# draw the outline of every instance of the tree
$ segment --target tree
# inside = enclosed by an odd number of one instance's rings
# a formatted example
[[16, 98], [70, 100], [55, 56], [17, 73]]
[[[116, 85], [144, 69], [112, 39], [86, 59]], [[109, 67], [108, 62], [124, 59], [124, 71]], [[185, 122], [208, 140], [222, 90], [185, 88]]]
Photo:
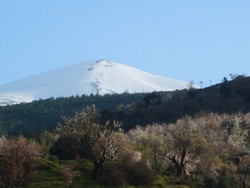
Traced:
[[128, 134], [130, 139], [140, 145], [145, 149], [143, 150], [147, 150], [149, 160], [153, 169], [155, 169], [157, 173], [158, 172], [163, 168], [166, 150], [166, 144], [164, 138], [164, 127], [163, 125], [153, 124], [154, 125], [149, 125], [145, 128], [139, 126], [134, 129], [130, 130]]
[[221, 169], [218, 177], [218, 182], [216, 187], [219, 188], [225, 187], [230, 188], [236, 188], [240, 187], [237, 181], [233, 175], [228, 169], [224, 167], [224, 168]]
[[203, 114], [193, 119], [198, 127], [198, 134], [201, 139], [202, 137], [202, 142], [197, 149], [198, 149], [199, 153], [198, 158], [199, 161], [194, 171], [195, 174], [203, 175], [204, 179], [204, 182], [207, 187], [214, 187], [216, 183], [217, 178], [219, 175], [219, 171], [223, 165], [223, 156], [227, 153], [225, 149], [226, 132], [221, 125], [223, 118], [216, 114], [211, 113], [209, 114]]
[[186, 169], [187, 164], [191, 162], [191, 161], [195, 159], [195, 152], [197, 148], [201, 142], [201, 140], [198, 133], [197, 126], [192, 118], [188, 117], [185, 117], [185, 118], [177, 121], [176, 124], [172, 124], [167, 126], [165, 135], [166, 143], [168, 143], [168, 150], [166, 155], [169, 161], [171, 161], [174, 166], [176, 170], [176, 174], [179, 178], [180, 177], [184, 175], [185, 178], [187, 178]]
[[52, 133], [48, 131], [45, 131], [41, 133], [39, 139], [38, 138], [38, 143], [41, 155], [41, 157], [48, 157], [50, 148], [54, 145], [57, 139], [57, 136]]
[[120, 146], [119, 141], [119, 135], [122, 131], [121, 128], [121, 124], [117, 122], [112, 122], [114, 123], [107, 122], [103, 125], [99, 124], [98, 121], [99, 115], [95, 107], [96, 106], [89, 106], [82, 110], [83, 111], [76, 112], [73, 116], [68, 118], [64, 117], [62, 123], [57, 126], [56, 131], [60, 138], [61, 137], [65, 137], [69, 136], [77, 138], [81, 141], [83, 149], [85, 150], [89, 157], [92, 161], [94, 165], [94, 168], [92, 172], [92, 178], [97, 180], [97, 175], [99, 171], [103, 167], [103, 163], [107, 161], [111, 161], [117, 159], [119, 155], [119, 150]]
[[154, 167], [158, 173], [160, 171], [164, 163], [165, 155], [167, 147], [164, 138], [164, 126], [160, 125], [150, 125], [152, 126], [148, 127], [148, 136], [145, 140], [145, 143], [150, 150], [151, 156], [153, 160], [154, 166]]
[[143, 101], [144, 102], [146, 107], [150, 106], [151, 105], [155, 105], [160, 104], [162, 103], [162, 99], [161, 95], [156, 93], [157, 92], [153, 92], [144, 96]]
[[190, 81], [187, 85], [187, 89], [190, 90], [195, 89], [194, 85], [194, 81]]
[[22, 136], [18, 136], [20, 137], [8, 139], [4, 138], [1, 139], [0, 152], [0, 186], [3, 187], [19, 187], [21, 186], [29, 179], [34, 175], [35, 171], [40, 155], [34, 143], [33, 142], [29, 142]]
[[233, 91], [233, 88], [231, 83], [227, 81], [224, 81], [220, 86], [220, 90], [219, 90], [222, 95], [226, 98], [228, 98], [232, 95]]
[[250, 173], [250, 156], [248, 155], [243, 157], [240, 159], [239, 168], [238, 166], [238, 171], [242, 176], [242, 187], [245, 188], [246, 188], [247, 184], [247, 177]]
[[242, 179], [243, 185], [246, 180], [246, 176], [248, 172], [248, 167], [249, 159], [244, 157], [249, 153], [249, 146], [247, 142], [248, 134], [247, 125], [249, 125], [249, 117], [240, 113], [228, 115], [229, 114], [224, 114], [220, 115], [211, 113], [195, 118], [195, 122], [199, 125], [199, 133], [204, 140], [202, 147], [204, 151], [202, 153], [199, 157], [199, 163], [196, 169], [198, 173], [203, 175], [205, 182], [204, 182], [207, 187], [216, 187], [215, 185], [212, 186], [211, 184], [218, 184], [217, 187], [237, 187], [236, 182], [238, 178], [236, 172], [240, 173], [243, 175]]

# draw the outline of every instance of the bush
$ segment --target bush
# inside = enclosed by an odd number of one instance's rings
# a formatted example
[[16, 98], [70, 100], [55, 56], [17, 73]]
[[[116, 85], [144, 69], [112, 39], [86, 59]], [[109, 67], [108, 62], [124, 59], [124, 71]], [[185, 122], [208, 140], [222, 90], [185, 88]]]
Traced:
[[207, 188], [215, 188], [217, 185], [215, 179], [207, 177], [205, 177], [204, 180], [203, 184], [204, 182], [204, 187]]
[[118, 187], [122, 187], [129, 183], [128, 182], [126, 175], [120, 167], [120, 164], [117, 164], [109, 166], [104, 170], [103, 176], [100, 179], [101, 182], [108, 186]]
[[69, 164], [66, 164], [62, 166], [62, 173], [65, 180], [66, 185], [68, 186], [73, 183], [74, 180], [79, 176], [80, 176], [80, 172], [76, 170], [75, 171], [73, 166]]
[[137, 186], [148, 186], [152, 185], [156, 178], [155, 174], [152, 169], [149, 168], [148, 165], [143, 162], [139, 162], [127, 167], [129, 168], [128, 169], [127, 174], [130, 184]]
[[240, 187], [239, 183], [237, 181], [234, 176], [230, 173], [229, 174], [229, 170], [226, 168], [224, 168], [220, 171], [218, 179], [218, 183], [217, 187], [219, 188], [223, 187], [232, 188], [236, 188]]
[[24, 137], [20, 136], [18, 138], [6, 139], [1, 139], [0, 150], [0, 187], [19, 187], [23, 185], [28, 179], [32, 178], [35, 173], [39, 158], [40, 155], [34, 143], [28, 142], [27, 141]]
[[102, 177], [100, 180], [105, 184], [111, 186], [117, 187], [121, 187], [128, 184], [136, 186], [149, 186], [153, 184], [156, 179], [156, 176], [153, 170], [149, 168], [147, 164], [144, 163], [146, 162], [128, 163], [120, 162], [109, 166], [105, 169]]
[[72, 160], [76, 158], [76, 156], [85, 157], [87, 156], [83, 150], [82, 144], [80, 139], [77, 138], [72, 136], [66, 136], [64, 137], [60, 137], [50, 149], [50, 154], [53, 155], [57, 156], [59, 160]]

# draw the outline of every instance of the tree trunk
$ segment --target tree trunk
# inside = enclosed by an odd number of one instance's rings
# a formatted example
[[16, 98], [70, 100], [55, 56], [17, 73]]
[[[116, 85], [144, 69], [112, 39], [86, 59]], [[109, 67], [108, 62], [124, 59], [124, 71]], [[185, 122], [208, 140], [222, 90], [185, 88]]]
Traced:
[[[187, 179], [187, 174], [186, 173], [185, 166], [183, 166], [183, 170], [184, 178]], [[184, 163], [184, 165], [185, 165], [185, 164]]]
[[246, 188], [246, 179], [247, 173], [245, 171], [242, 183], [242, 188]]
[[159, 165], [157, 159], [157, 155], [155, 153], [154, 155], [154, 159], [156, 170], [156, 172], [159, 172], [159, 168], [160, 170]]
[[179, 163], [176, 159], [175, 156], [171, 156], [171, 158], [169, 155], [168, 159], [172, 161], [174, 163], [176, 171], [176, 175], [177, 177], [181, 177], [182, 171], [181, 165]]
[[185, 170], [185, 166], [186, 162], [184, 162], [186, 155], [186, 151], [183, 151], [181, 155], [181, 159], [179, 163], [177, 163], [179, 162], [175, 160], [176, 162], [175, 161], [177, 173], [176, 175], [180, 177], [181, 177], [183, 173], [184, 175], [184, 177], [187, 178]]
[[177, 165], [179, 166], [176, 166], [176, 176], [181, 177], [182, 173], [182, 169], [181, 166]]
[[100, 164], [96, 162], [94, 162], [94, 168], [92, 172], [92, 179], [97, 180], [97, 176], [100, 166]]
[[97, 176], [99, 171], [99, 169], [103, 170], [103, 162], [94, 162], [94, 168], [92, 172], [92, 179], [97, 180]]

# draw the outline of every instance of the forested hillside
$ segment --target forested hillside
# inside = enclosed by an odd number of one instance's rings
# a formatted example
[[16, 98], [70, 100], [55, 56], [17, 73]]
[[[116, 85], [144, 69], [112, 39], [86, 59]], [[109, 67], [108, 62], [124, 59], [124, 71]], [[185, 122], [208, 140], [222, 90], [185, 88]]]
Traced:
[[26, 103], [15, 105], [0, 107], [0, 130], [5, 134], [23, 134], [27, 136], [34, 136], [38, 133], [43, 130], [50, 130], [54, 128], [61, 119], [61, 116], [70, 116], [76, 111], [84, 108], [88, 105], [95, 105], [99, 109], [104, 109], [115, 110], [125, 108], [138, 102], [141, 101], [145, 94], [131, 94], [126, 93], [118, 95], [118, 94], [99, 96], [101, 95], [79, 96], [74, 96], [67, 98], [52, 98], [44, 100], [35, 101], [31, 103]]
[[225, 77], [222, 83], [218, 84], [202, 89], [194, 89], [184, 90], [174, 93], [171, 99], [164, 102], [147, 104], [143, 101], [137, 105], [137, 108], [130, 114], [128, 116], [126, 120], [126, 128], [132, 128], [135, 124], [145, 125], [156, 122], [160, 123], [165, 122], [174, 122], [178, 119], [186, 115], [194, 116], [196, 114], [204, 112], [228, 113], [243, 112], [250, 112], [250, 77], [238, 76], [233, 79], [229, 82]]

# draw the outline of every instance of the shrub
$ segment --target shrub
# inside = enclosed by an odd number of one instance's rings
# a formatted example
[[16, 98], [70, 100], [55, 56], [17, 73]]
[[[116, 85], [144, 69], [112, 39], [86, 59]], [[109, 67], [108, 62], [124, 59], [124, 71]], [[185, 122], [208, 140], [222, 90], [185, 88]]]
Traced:
[[120, 164], [113, 164], [115, 165], [106, 166], [108, 167], [104, 170], [103, 175], [100, 180], [103, 183], [108, 186], [118, 187], [122, 187], [128, 184], [128, 183], [126, 175], [120, 167]]
[[235, 177], [231, 174], [227, 168], [223, 168], [220, 172], [218, 179], [218, 183], [217, 187], [220, 188], [220, 187], [235, 188], [240, 187], [240, 186]]
[[152, 185], [155, 180], [156, 179], [155, 174], [152, 169], [149, 168], [147, 164], [144, 163], [146, 162], [139, 162], [134, 164], [128, 167], [129, 171], [127, 171], [127, 174], [130, 184], [137, 186], [148, 186]]
[[38, 160], [40, 155], [34, 143], [30, 142], [27, 142], [27, 141], [24, 137], [20, 136], [18, 138], [14, 138], [1, 140], [0, 149], [0, 186], [3, 187], [19, 187], [23, 185], [28, 179], [32, 178], [35, 173], [36, 167], [38, 163]]
[[73, 183], [74, 180], [79, 176], [80, 176], [80, 172], [76, 170], [75, 171], [73, 166], [69, 164], [66, 164], [62, 166], [62, 173], [65, 180], [66, 185], [68, 186]]
[[125, 163], [124, 161], [120, 161], [120, 162], [107, 166], [105, 170], [103, 171], [103, 175], [101, 179], [100, 180], [105, 184], [110, 186], [119, 187], [123, 187], [123, 186], [128, 184], [136, 186], [149, 186], [153, 184], [156, 179], [156, 176], [154, 172], [146, 163], [141, 161], [139, 162], [133, 163], [129, 162]]

